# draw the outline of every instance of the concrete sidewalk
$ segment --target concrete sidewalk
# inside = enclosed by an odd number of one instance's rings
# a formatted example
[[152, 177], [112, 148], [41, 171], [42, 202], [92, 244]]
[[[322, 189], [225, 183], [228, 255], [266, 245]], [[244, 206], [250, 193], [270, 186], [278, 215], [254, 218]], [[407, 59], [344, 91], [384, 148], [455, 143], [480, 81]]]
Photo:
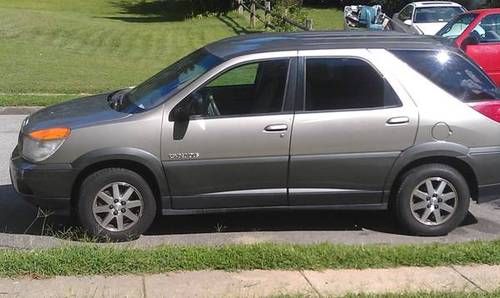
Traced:
[[414, 292], [491, 292], [500, 288], [500, 266], [477, 265], [479, 266], [461, 266], [426, 268], [422, 267], [404, 267], [391, 269], [343, 270], [309, 271], [264, 271], [260, 270], [235, 272], [213, 271], [200, 271], [138, 276], [127, 276], [105, 277], [101, 276], [83, 277], [59, 277], [48, 279], [0, 279], [0, 296], [10, 297], [14, 296], [29, 297], [193, 297], [261, 297], [288, 294], [299, 294], [313, 297], [340, 296], [351, 293], [391, 293]]

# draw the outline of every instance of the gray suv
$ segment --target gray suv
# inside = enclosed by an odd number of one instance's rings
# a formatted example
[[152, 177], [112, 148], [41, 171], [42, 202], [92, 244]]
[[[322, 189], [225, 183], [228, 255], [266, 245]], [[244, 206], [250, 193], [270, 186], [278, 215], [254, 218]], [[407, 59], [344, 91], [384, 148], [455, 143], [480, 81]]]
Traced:
[[71, 101], [46, 108], [28, 117], [22, 125], [18, 144], [12, 155], [10, 174], [15, 189], [38, 206], [77, 216], [80, 222], [90, 233], [114, 240], [130, 239], [146, 231], [157, 214], [170, 215], [260, 209], [392, 209], [406, 232], [421, 235], [443, 235], [457, 227], [466, 216], [471, 198], [479, 203], [498, 198], [500, 193], [500, 102], [497, 88], [480, 68], [455, 49], [449, 48], [430, 37], [421, 37], [392, 33], [313, 32], [309, 33], [262, 34], [230, 38], [210, 44], [183, 58], [136, 87]]

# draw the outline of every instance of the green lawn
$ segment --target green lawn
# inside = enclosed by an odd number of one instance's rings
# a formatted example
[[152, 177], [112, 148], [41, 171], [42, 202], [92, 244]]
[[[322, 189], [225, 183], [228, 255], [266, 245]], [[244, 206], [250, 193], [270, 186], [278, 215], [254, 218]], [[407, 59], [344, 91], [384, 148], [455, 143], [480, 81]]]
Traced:
[[105, 247], [87, 244], [44, 250], [18, 250], [4, 249], [0, 250], [0, 276], [21, 276], [88, 275], [101, 274], [105, 275], [155, 273], [183, 270], [207, 270], [211, 269], [228, 270], [276, 269], [289, 270], [320, 270], [328, 268], [340, 269], [349, 268], [386, 268], [402, 266], [436, 266], [478, 264], [500, 264], [500, 241], [453, 244], [409, 245], [396, 246], [390, 245], [375, 245], [355, 246], [326, 244], [308, 245], [266, 244], [244, 245], [232, 245], [212, 247], [196, 246], [183, 247], [173, 246], [163, 246], [147, 249], [118, 248], [109, 246]]
[[[184, 13], [182, 9], [166, 8], [159, 8], [160, 2], [125, 0], [0, 0], [0, 105], [44, 105], [61, 101], [80, 93], [97, 93], [139, 83], [182, 56], [209, 42], [248, 31], [248, 18], [233, 12], [223, 16], [191, 17]], [[336, 19], [340, 12], [332, 9], [307, 9], [310, 17], [317, 19], [317, 28], [330, 28], [338, 26]], [[67, 96], [46, 96], [18, 95], [25, 93], [71, 94]], [[179, 1], [167, 1], [167, 3], [178, 3]], [[333, 22], [330, 27], [329, 14]]]

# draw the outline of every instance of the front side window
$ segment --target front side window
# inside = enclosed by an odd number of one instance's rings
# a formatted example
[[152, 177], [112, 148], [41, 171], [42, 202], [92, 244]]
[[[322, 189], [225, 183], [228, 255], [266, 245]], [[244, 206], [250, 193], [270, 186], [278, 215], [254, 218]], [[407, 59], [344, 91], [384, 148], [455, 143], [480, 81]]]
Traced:
[[393, 50], [392, 53], [405, 62], [411, 67], [426, 77], [435, 84], [460, 100], [464, 102], [473, 102], [477, 101], [490, 100], [498, 98], [496, 86], [491, 82], [483, 72], [463, 57], [457, 54], [445, 51], [427, 50]]
[[461, 7], [423, 7], [415, 9], [415, 16], [414, 23], [431, 23], [444, 22], [448, 22], [456, 16], [464, 12]]
[[361, 59], [351, 58], [308, 58], [306, 61], [306, 90], [305, 107], [307, 111], [328, 110], [339, 110], [358, 109], [391, 107], [400, 105], [399, 99], [391, 87], [371, 65]]
[[473, 31], [479, 35], [479, 39], [481, 43], [500, 42], [500, 14], [492, 14], [494, 15], [489, 15], [483, 18], [479, 24], [475, 27]]
[[408, 5], [403, 9], [399, 15], [399, 19], [403, 21], [410, 20], [412, 19], [413, 11], [413, 7], [412, 5]]
[[192, 93], [186, 100], [190, 103], [191, 109], [190, 114], [207, 118], [213, 117], [258, 114], [276, 113], [282, 111], [285, 95], [286, 84], [288, 75], [289, 59], [278, 59], [276, 60], [264, 61], [251, 63], [238, 66], [229, 70], [212, 80], [203, 87]]
[[464, 14], [457, 17], [452, 21], [442, 28], [435, 36], [439, 36], [454, 40], [460, 36], [466, 29], [476, 18], [478, 14], [471, 13], [467, 13], [469, 14]]

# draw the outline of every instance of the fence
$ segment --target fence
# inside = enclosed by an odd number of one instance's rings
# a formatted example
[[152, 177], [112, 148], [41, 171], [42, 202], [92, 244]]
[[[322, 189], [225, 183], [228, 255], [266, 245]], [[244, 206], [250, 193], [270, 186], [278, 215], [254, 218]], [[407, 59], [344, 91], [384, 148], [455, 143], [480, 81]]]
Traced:
[[[244, 11], [247, 11], [250, 15], [250, 27], [255, 29], [256, 21], [257, 20], [261, 21], [268, 28], [274, 29], [272, 23], [271, 25], [270, 17], [278, 18], [291, 25], [305, 31], [313, 31], [313, 24], [311, 19], [307, 19], [305, 24], [302, 24], [296, 21], [286, 17], [278, 14], [272, 11], [270, 1], [263, 1], [263, 5], [261, 1], [255, 0], [236, 0], [236, 4], [238, 9], [238, 13], [243, 14]], [[257, 14], [257, 9], [260, 9], [264, 11], [264, 18]]]

